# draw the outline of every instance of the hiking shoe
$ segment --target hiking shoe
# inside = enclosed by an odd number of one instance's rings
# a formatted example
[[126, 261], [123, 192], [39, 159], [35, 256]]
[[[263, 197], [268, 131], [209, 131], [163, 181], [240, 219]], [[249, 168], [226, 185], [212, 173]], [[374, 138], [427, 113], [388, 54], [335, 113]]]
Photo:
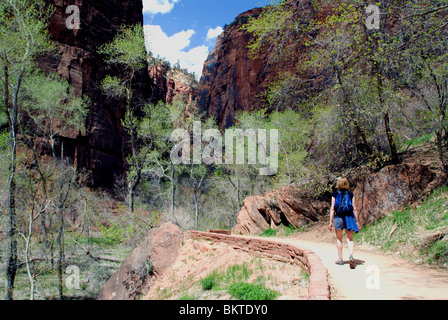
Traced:
[[343, 265], [344, 263], [342, 259], [339, 259], [334, 263], [338, 265]]
[[350, 264], [350, 269], [355, 269], [355, 261], [353, 256], [350, 256], [349, 260]]

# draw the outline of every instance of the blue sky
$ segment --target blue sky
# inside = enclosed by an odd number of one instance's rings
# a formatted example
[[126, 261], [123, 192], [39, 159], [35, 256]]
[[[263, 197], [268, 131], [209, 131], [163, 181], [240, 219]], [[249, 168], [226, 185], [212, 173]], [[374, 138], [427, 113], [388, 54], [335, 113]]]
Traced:
[[196, 74], [198, 79], [202, 73], [202, 66], [210, 51], [214, 48], [217, 36], [221, 33], [224, 25], [229, 24], [241, 13], [253, 8], [261, 6], [267, 2], [266, 0], [143, 0], [144, 8], [145, 35], [148, 49], [152, 51], [154, 56], [158, 56], [175, 64], [179, 62], [181, 66]]

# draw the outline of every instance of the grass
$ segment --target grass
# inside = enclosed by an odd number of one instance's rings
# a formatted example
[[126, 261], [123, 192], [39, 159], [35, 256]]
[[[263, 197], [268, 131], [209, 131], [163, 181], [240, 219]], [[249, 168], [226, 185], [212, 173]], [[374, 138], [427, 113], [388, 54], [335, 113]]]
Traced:
[[429, 133], [409, 140], [403, 143], [403, 146], [401, 147], [402, 151], [406, 150], [410, 147], [416, 147], [429, 142], [434, 138], [435, 134], [433, 133]]
[[416, 259], [420, 262], [441, 265], [448, 264], [448, 236], [432, 239], [435, 241], [423, 241], [427, 236], [448, 227], [448, 185], [435, 190], [430, 196], [417, 207], [410, 207], [400, 211], [396, 211], [372, 224], [363, 228], [355, 238], [355, 241], [376, 246], [387, 252], [398, 253], [404, 257]]
[[245, 282], [238, 282], [233, 284], [229, 287], [228, 291], [231, 295], [240, 300], [275, 300], [281, 294], [277, 292], [267, 288], [263, 285], [258, 285]]
[[224, 271], [215, 270], [210, 273], [207, 277], [201, 279], [200, 283], [204, 291], [205, 290], [213, 290], [217, 291], [220, 290], [224, 290], [228, 288], [228, 284], [249, 279], [250, 276], [253, 272], [246, 263], [241, 264], [235, 264], [230, 266]]
[[[209, 275], [199, 281], [203, 290], [208, 291], [224, 291], [231, 295], [234, 298], [241, 300], [274, 300], [282, 294], [266, 287], [266, 281], [272, 281], [266, 274], [266, 271], [261, 259], [254, 259], [250, 263], [236, 264], [229, 266], [226, 270], [220, 269], [212, 271]], [[249, 281], [256, 271], [262, 272], [263, 276], [258, 276], [252, 284]], [[181, 299], [194, 299], [190, 296], [186, 295], [181, 297]]]
[[284, 236], [286, 237], [291, 235], [300, 230], [297, 229], [294, 225], [290, 224], [288, 226], [284, 226], [284, 225], [279, 226], [279, 229], [273, 229], [269, 227], [269, 228], [259, 235], [259, 236], [266, 237], [274, 237], [278, 235]]
[[269, 227], [269, 228], [264, 231], [264, 232], [259, 235], [259, 236], [266, 237], [273, 237], [277, 235], [278, 230], [275, 230]]

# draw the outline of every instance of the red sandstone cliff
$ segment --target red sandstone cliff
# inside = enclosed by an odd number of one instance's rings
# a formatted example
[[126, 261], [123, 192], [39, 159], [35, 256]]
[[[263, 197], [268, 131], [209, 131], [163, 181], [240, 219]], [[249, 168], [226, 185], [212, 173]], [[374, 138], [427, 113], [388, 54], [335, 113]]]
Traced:
[[[92, 172], [92, 185], [107, 185], [112, 183], [114, 176], [122, 173], [124, 164], [123, 142], [126, 138], [121, 125], [121, 121], [123, 110], [121, 105], [116, 102], [107, 100], [98, 86], [107, 73], [104, 63], [96, 52], [99, 46], [112, 40], [122, 25], [143, 24], [142, 2], [134, 0], [89, 0], [45, 0], [57, 9], [50, 22], [50, 28], [51, 39], [56, 42], [59, 48], [57, 54], [38, 58], [39, 67], [45, 71], [55, 71], [70, 82], [78, 95], [86, 94], [91, 100], [90, 110], [87, 119], [85, 132], [70, 131], [60, 138], [57, 148], [61, 148], [63, 142], [64, 156], [72, 159], [79, 168], [86, 168]], [[146, 99], [152, 95], [151, 83], [147, 72], [139, 73], [135, 93], [136, 99]], [[79, 7], [81, 23], [80, 30], [69, 30], [66, 26], [66, 20], [71, 15], [66, 13], [66, 8], [71, 5], [75, 5]]]
[[151, 79], [164, 102], [169, 103], [180, 99], [184, 100], [188, 105], [194, 102], [198, 95], [198, 84], [194, 76], [186, 73], [183, 70], [171, 68], [166, 62], [155, 59], [156, 60], [150, 59], [149, 74]]
[[[240, 111], [250, 111], [257, 110], [263, 107], [262, 93], [267, 89], [269, 84], [277, 79], [279, 72], [286, 71], [295, 74], [297, 62], [304, 57], [302, 53], [309, 49], [299, 41], [289, 43], [290, 49], [294, 53], [290, 58], [279, 61], [274, 59], [272, 51], [267, 48], [254, 59], [250, 58], [248, 46], [253, 36], [241, 29], [250, 17], [256, 17], [262, 13], [264, 9], [258, 8], [248, 11], [238, 16], [233, 23], [226, 27], [224, 31], [218, 38], [215, 48], [210, 54], [204, 65], [203, 73], [200, 82], [198, 104], [200, 108], [206, 112], [208, 116], [217, 119], [220, 128], [224, 129], [234, 124], [235, 115]], [[297, 19], [306, 19], [315, 14], [314, 10], [308, 1], [299, 1], [292, 4]]]

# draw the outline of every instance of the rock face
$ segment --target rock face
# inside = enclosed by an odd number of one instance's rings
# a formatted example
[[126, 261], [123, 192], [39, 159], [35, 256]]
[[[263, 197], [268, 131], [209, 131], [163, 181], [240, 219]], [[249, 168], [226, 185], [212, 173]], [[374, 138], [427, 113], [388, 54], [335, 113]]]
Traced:
[[185, 73], [183, 70], [170, 68], [167, 64], [161, 61], [152, 62], [149, 68], [149, 74], [158, 91], [162, 97], [163, 101], [167, 103], [171, 103], [177, 100], [182, 100], [188, 104], [192, 104], [196, 99], [198, 95], [198, 84], [194, 76]]
[[[112, 40], [122, 25], [143, 24], [142, 2], [133, 0], [102, 0], [94, 1], [78, 0], [74, 1], [64, 0], [46, 0], [47, 3], [54, 6], [57, 12], [51, 18], [49, 30], [52, 39], [58, 46], [58, 54], [45, 56], [38, 59], [39, 67], [44, 71], [55, 71], [71, 83], [77, 95], [87, 95], [91, 101], [90, 110], [87, 118], [86, 129], [83, 133], [74, 130], [62, 134], [56, 147], [61, 151], [63, 143], [64, 156], [70, 158], [78, 168], [85, 168], [91, 171], [91, 185], [110, 185], [113, 181], [114, 176], [122, 173], [124, 164], [124, 143], [126, 139], [121, 124], [123, 109], [119, 103], [107, 99], [100, 90], [99, 85], [109, 71], [100, 57], [96, 52], [101, 45]], [[138, 75], [134, 94], [136, 99], [146, 99], [152, 95], [151, 82], [146, 71]], [[71, 30], [66, 26], [66, 22], [72, 13], [66, 13], [67, 6], [78, 5], [81, 22], [80, 28]]]
[[[361, 227], [377, 220], [389, 212], [401, 209], [405, 206], [414, 202], [424, 195], [432, 191], [444, 181], [444, 177], [439, 170], [435, 170], [426, 165], [415, 163], [388, 166], [377, 172], [370, 172], [365, 168], [361, 168], [355, 171], [348, 176], [355, 198], [355, 204], [359, 212], [359, 226]], [[310, 221], [317, 221], [321, 219], [328, 219], [331, 200], [331, 193], [325, 193], [316, 198], [310, 196], [308, 191], [302, 189], [293, 185], [268, 193], [263, 196], [254, 196], [245, 199], [243, 207], [238, 215], [238, 223], [233, 229], [231, 233], [258, 235], [270, 227], [275, 228], [282, 224], [287, 225], [291, 224], [298, 228]]]
[[141, 244], [136, 248], [132, 252], [125, 260], [117, 271], [108, 281], [102, 289], [97, 299], [100, 300], [136, 300], [145, 290], [147, 281], [152, 276], [159, 276], [169, 267], [174, 263], [184, 238], [183, 232], [176, 226], [170, 223], [166, 223], [158, 228], [151, 229]]
[[362, 226], [374, 222], [389, 212], [401, 209], [406, 205], [414, 202], [419, 199], [422, 195], [429, 193], [442, 183], [443, 179], [443, 175], [438, 171], [433, 170], [428, 166], [416, 163], [411, 163], [392, 166], [387, 166], [377, 173], [367, 174], [350, 175], [348, 178], [355, 187], [353, 191], [355, 198], [355, 203], [359, 211], [359, 224]]
[[[273, 58], [273, 54], [269, 49], [265, 49], [254, 58], [250, 58], [248, 46], [252, 38], [251, 34], [241, 30], [241, 26], [246, 23], [249, 17], [257, 17], [263, 12], [263, 8], [255, 8], [239, 15], [232, 24], [226, 27], [223, 33], [219, 36], [215, 47], [206, 60], [199, 86], [198, 106], [206, 112], [208, 116], [217, 119], [220, 129], [225, 129], [234, 124], [235, 116], [239, 111], [254, 111], [263, 107], [262, 93], [267, 89], [269, 84], [276, 80], [279, 73], [283, 71], [295, 74], [297, 61], [302, 57], [301, 53], [309, 49], [300, 41], [296, 41], [291, 44], [291, 52], [296, 52], [288, 59], [279, 61]], [[298, 19], [307, 19], [315, 13], [309, 1], [291, 1], [291, 5]]]
[[271, 70], [271, 66], [265, 64], [262, 58], [255, 60], [249, 59], [249, 51], [247, 47], [250, 40], [250, 35], [239, 29], [242, 22], [250, 16], [256, 15], [261, 13], [262, 9], [254, 9], [238, 16], [233, 24], [227, 27], [223, 33], [218, 37], [216, 45], [204, 64], [203, 74], [201, 78], [199, 90], [199, 105], [201, 109], [206, 110], [209, 117], [213, 117], [218, 120], [220, 128], [225, 128], [233, 124], [234, 118], [237, 111], [242, 110], [253, 110], [259, 103], [256, 98], [256, 94], [265, 79], [260, 75], [265, 74], [272, 74]]

